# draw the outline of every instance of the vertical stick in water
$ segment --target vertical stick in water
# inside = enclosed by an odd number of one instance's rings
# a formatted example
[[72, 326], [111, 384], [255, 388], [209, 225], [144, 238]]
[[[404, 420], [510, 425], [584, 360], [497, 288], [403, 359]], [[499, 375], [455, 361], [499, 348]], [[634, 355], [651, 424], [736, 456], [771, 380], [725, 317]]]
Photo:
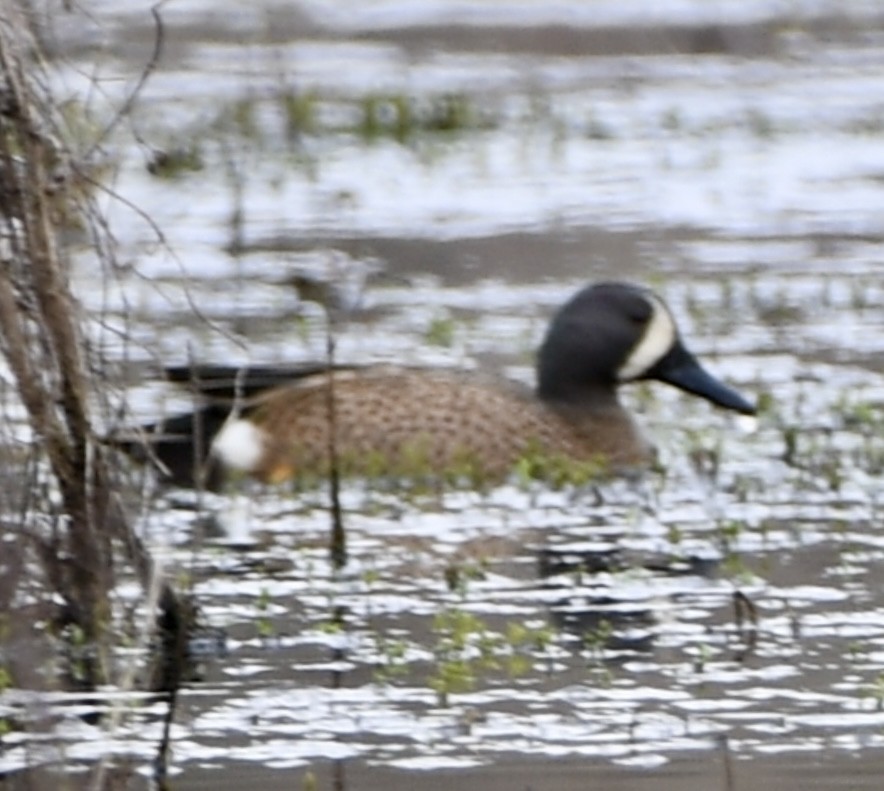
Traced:
[[344, 567], [347, 561], [346, 537], [342, 517], [340, 501], [340, 473], [337, 446], [337, 428], [334, 381], [334, 360], [335, 342], [332, 319], [326, 311], [326, 352], [327, 374], [326, 389], [328, 420], [328, 458], [329, 462], [328, 475], [330, 499], [331, 532], [329, 550], [332, 569], [336, 571]]

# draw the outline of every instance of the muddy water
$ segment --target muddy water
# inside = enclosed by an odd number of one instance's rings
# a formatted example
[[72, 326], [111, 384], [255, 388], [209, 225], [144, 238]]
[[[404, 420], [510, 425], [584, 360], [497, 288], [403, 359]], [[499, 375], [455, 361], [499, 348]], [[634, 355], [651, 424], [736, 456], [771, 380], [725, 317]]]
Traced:
[[[477, 367], [531, 382], [531, 353], [555, 307], [587, 280], [616, 277], [650, 283], [668, 299], [692, 347], [717, 374], [766, 405], [759, 420], [748, 424], [660, 386], [633, 387], [625, 396], [659, 447], [662, 470], [645, 479], [556, 492], [519, 482], [482, 492], [420, 492], [352, 485], [343, 493], [352, 563], [339, 579], [327, 564], [327, 494], [250, 489], [195, 500], [188, 492], [159, 492], [141, 527], [158, 555], [192, 582], [208, 623], [227, 643], [182, 695], [174, 729], [174, 788], [296, 787], [343, 788], [878, 788], [884, 763], [882, 477], [884, 470], [884, 243], [884, 104], [879, 97], [884, 31], [861, 3], [793, 8], [787, 18], [762, 1], [710, 14], [708, 4], [658, 5], [652, 27], [637, 4], [472, 4], [470, 9], [404, 2], [364, 4], [358, 14], [329, 3], [218, 14], [193, 2], [168, 7], [166, 59], [148, 84], [135, 121], [149, 145], [167, 150], [198, 145], [201, 168], [156, 179], [146, 171], [152, 153], [121, 140], [117, 189], [161, 226], [166, 239], [125, 206], [110, 206], [128, 268], [100, 283], [85, 249], [78, 276], [84, 300], [104, 317], [95, 334], [110, 358], [128, 362], [132, 419], [183, 408], [186, 398], [152, 382], [158, 362], [314, 360], [325, 349], [325, 315], [284, 282], [297, 272], [332, 281], [359, 304], [336, 329], [339, 359]], [[130, 709], [115, 729], [91, 727], [64, 713], [58, 731], [69, 768], [110, 755], [146, 774], [158, 739], [160, 706]], [[132, 77], [152, 29], [147, 12], [95, 5], [100, 24], [82, 24], [78, 47], [59, 47], [63, 69], [99, 56], [103, 73]], [[452, 129], [373, 130], [359, 126], [367, 96], [380, 96], [388, 114], [401, 96], [431, 115], [455, 95], [467, 119]], [[314, 123], [287, 137], [279, 96], [293, 90], [314, 96]], [[53, 757], [19, 744], [0, 754], [5, 769]], [[218, 122], [240, 107], [236, 129]]]

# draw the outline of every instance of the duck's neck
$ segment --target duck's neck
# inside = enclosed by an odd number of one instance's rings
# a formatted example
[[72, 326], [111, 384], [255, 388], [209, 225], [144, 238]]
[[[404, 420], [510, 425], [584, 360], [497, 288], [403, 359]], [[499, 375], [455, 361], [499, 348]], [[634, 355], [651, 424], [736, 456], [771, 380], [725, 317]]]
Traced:
[[557, 411], [575, 414], [583, 414], [606, 413], [613, 410], [622, 411], [615, 386], [597, 384], [582, 386], [572, 384], [568, 388], [544, 386], [542, 381], [537, 388], [537, 396], [544, 404]]
[[567, 393], [567, 397], [545, 397], [538, 391], [545, 408], [567, 423], [576, 438], [585, 444], [593, 456], [604, 456], [613, 471], [647, 465], [653, 458], [654, 451], [629, 412], [620, 404], [615, 388], [593, 387]]

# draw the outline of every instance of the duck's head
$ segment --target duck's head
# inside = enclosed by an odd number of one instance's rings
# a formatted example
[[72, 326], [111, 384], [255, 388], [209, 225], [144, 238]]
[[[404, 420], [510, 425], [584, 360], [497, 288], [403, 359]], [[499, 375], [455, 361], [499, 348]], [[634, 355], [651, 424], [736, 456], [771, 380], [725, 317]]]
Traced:
[[666, 382], [724, 408], [746, 414], [755, 414], [755, 406], [709, 374], [683, 344], [673, 317], [663, 301], [650, 290], [626, 283], [606, 282], [588, 286], [571, 298], [553, 318], [538, 355], [538, 394], [543, 400], [576, 404], [614, 398], [616, 387], [623, 382], [648, 379]]

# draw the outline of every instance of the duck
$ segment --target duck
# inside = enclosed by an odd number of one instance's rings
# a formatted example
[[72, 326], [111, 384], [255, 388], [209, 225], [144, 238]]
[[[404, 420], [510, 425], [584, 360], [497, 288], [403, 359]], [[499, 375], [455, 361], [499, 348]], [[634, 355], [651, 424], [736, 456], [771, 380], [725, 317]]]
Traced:
[[170, 380], [190, 383], [205, 402], [195, 411], [142, 427], [141, 440], [129, 440], [127, 449], [152, 459], [172, 485], [217, 488], [232, 478], [247, 476], [267, 484], [323, 479], [333, 464], [340, 475], [367, 478], [443, 478], [490, 482], [503, 481], [516, 470], [548, 471], [569, 468], [607, 475], [646, 468], [654, 462], [656, 451], [618, 395], [622, 385], [647, 380], [663, 382], [727, 410], [746, 415], [756, 414], [756, 405], [708, 372], [687, 348], [670, 310], [660, 296], [642, 285], [607, 280], [589, 284], [568, 299], [552, 317], [536, 356], [536, 388], [473, 372], [380, 365], [331, 367], [324, 365], [238, 369], [226, 366], [187, 366], [166, 369]]

